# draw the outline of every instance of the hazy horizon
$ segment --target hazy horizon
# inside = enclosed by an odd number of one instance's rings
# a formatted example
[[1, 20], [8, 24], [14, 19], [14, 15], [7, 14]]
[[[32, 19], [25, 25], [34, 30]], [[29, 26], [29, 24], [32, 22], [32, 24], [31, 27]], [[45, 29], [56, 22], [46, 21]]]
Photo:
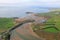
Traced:
[[7, 7], [9, 6], [6, 7], [2, 6], [4, 7], [0, 7], [0, 17], [21, 17], [26, 16], [26, 12], [36, 12], [34, 13], [46, 12], [48, 11], [48, 7], [46, 10], [46, 8], [34, 7], [36, 6], [32, 7], [34, 6], [30, 7]]
[[51, 8], [60, 8], [60, 0], [0, 0], [0, 17], [19, 17], [26, 16], [25, 12], [34, 12], [38, 13], [41, 12], [45, 12], [49, 10]]

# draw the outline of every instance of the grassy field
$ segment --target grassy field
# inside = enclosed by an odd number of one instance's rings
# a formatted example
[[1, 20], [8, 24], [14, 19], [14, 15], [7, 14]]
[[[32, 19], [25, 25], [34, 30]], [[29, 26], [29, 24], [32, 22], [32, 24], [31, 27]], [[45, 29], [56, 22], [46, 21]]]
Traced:
[[[53, 13], [51, 12], [50, 14], [51, 18], [46, 22], [48, 23], [55, 24], [54, 27], [56, 27], [60, 32], [60, 14], [55, 14], [55, 12]], [[45, 31], [57, 32], [54, 28], [54, 31], [53, 29], [49, 29]]]
[[[41, 14], [38, 14], [42, 16], [51, 16], [51, 18], [47, 20], [47, 21], [44, 26], [41, 26], [46, 28], [42, 30], [47, 31], [47, 32], [59, 32], [60, 31], [60, 11], [58, 12], [59, 14], [56, 14], [57, 12], [53, 11], [53, 12], [41, 13]], [[54, 24], [54, 25], [53, 25]], [[52, 26], [51, 25], [52, 25]], [[38, 26], [37, 27], [38, 27]], [[39, 29], [39, 28], [38, 28]]]
[[13, 26], [14, 26], [14, 22], [13, 18], [0, 18], [0, 33], [7, 30]]

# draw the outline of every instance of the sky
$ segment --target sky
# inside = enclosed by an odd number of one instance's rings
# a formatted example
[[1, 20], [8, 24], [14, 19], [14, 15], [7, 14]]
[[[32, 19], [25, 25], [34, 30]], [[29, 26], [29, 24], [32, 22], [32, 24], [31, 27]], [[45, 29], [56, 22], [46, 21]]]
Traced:
[[21, 6], [19, 7], [24, 6], [40, 6], [53, 7], [60, 7], [60, 0], [0, 0], [0, 6]]

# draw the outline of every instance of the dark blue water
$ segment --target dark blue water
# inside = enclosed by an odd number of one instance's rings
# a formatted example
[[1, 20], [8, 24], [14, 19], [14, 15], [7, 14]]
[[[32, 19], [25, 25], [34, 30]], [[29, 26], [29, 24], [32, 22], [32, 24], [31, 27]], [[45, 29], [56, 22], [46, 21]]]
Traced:
[[50, 10], [48, 8], [38, 7], [0, 7], [0, 17], [22, 17], [26, 16], [26, 12], [33, 12], [37, 13], [44, 12], [48, 12]]

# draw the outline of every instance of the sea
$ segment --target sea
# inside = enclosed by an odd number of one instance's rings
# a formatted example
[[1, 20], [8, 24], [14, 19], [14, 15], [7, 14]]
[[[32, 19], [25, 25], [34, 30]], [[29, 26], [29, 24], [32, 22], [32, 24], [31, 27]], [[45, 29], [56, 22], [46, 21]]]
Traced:
[[36, 13], [47, 12], [51, 9], [47, 7], [38, 7], [34, 6], [30, 7], [17, 7], [5, 6], [0, 6], [0, 17], [23, 17], [27, 16], [26, 12], [32, 12]]

